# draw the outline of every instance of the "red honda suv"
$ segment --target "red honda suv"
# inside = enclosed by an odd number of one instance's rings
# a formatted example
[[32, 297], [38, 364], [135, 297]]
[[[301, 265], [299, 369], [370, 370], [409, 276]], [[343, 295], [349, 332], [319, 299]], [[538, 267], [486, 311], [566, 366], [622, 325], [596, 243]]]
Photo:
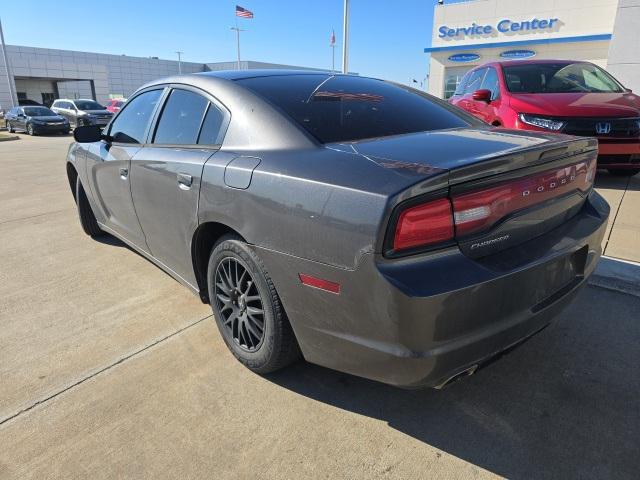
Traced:
[[640, 172], [640, 97], [624, 87], [606, 71], [591, 63], [580, 61], [554, 60], [517, 61], [488, 63], [470, 70], [463, 78], [449, 101], [491, 124], [511, 128], [562, 133], [580, 136], [598, 137], [599, 145], [598, 166], [618, 175], [634, 175]]

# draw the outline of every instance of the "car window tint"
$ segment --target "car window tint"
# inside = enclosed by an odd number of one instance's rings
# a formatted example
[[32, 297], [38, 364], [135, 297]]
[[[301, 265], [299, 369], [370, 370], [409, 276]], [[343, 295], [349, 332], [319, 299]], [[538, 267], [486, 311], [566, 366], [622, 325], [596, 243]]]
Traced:
[[483, 80], [480, 88], [490, 90], [492, 93], [491, 98], [492, 100], [497, 98], [499, 94], [499, 88], [498, 75], [496, 71], [493, 67], [489, 67]]
[[277, 75], [242, 79], [236, 81], [281, 109], [303, 128], [319, 141], [325, 143], [348, 141], [426, 131], [469, 126], [471, 121], [449, 105], [417, 90], [380, 80], [352, 76], [317, 74], [302, 75]]
[[163, 109], [156, 131], [154, 138], [154, 143], [159, 144], [182, 145], [192, 145], [197, 143], [198, 135], [202, 121], [208, 102], [203, 96], [186, 90], [175, 89], [171, 93]]
[[144, 135], [150, 121], [152, 114], [161, 95], [162, 89], [145, 92], [139, 95], [129, 102], [112, 123], [110, 130], [110, 134], [115, 142], [130, 143], [144, 143]]
[[223, 112], [211, 103], [205, 117], [197, 144], [213, 145], [220, 144], [222, 140], [221, 138], [221, 127], [225, 117]]
[[486, 72], [486, 68], [482, 68], [471, 73], [468, 81], [465, 87], [464, 94], [470, 94], [479, 89], [481, 85], [483, 78]]

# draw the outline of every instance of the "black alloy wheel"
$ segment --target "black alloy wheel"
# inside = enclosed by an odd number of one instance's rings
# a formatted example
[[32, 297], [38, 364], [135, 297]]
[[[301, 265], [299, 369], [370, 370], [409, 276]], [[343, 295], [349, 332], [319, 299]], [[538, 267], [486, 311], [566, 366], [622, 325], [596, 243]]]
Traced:
[[276, 289], [262, 261], [252, 247], [236, 235], [228, 234], [219, 239], [210, 254], [207, 269], [207, 291], [216, 324], [226, 345], [230, 351], [241, 363], [254, 372], [264, 374], [276, 371], [298, 360], [302, 354]]
[[264, 309], [263, 302], [252, 275], [240, 259], [233, 257], [226, 257], [219, 262], [215, 275], [215, 302], [222, 317], [221, 322], [228, 331], [234, 342], [243, 350], [249, 352], [254, 352], [260, 348], [264, 338]]

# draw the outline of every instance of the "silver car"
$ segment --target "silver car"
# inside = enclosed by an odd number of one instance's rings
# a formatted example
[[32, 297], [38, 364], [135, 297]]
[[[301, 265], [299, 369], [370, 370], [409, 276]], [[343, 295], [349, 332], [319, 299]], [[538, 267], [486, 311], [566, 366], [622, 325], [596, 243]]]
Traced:
[[335, 369], [400, 386], [443, 386], [454, 378], [474, 372], [492, 358], [541, 330], [573, 297], [593, 271], [600, 256], [609, 207], [593, 189], [597, 152], [595, 139], [497, 129], [444, 102], [410, 88], [371, 78], [297, 71], [243, 71], [176, 76], [149, 83], [136, 92], [106, 128], [78, 127], [67, 160], [67, 173], [84, 231], [93, 237], [107, 233], [116, 236], [210, 303], [222, 337], [235, 356], [250, 369], [262, 373], [272, 372], [300, 358]]
[[57, 114], [67, 119], [72, 127], [92, 125], [105, 126], [113, 118], [113, 113], [106, 110], [106, 108], [95, 101], [90, 99], [56, 99], [50, 108]]

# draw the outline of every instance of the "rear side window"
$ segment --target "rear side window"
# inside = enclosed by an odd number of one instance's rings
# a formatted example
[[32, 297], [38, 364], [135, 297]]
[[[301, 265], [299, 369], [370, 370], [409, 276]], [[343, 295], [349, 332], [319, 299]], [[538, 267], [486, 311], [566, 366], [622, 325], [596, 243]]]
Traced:
[[153, 113], [162, 93], [162, 89], [158, 89], [145, 92], [132, 99], [113, 121], [110, 128], [110, 135], [115, 142], [126, 143], [144, 143], [145, 139], [145, 134]]
[[206, 114], [197, 144], [213, 145], [220, 144], [222, 140], [221, 136], [222, 132], [221, 130], [225, 117], [224, 113], [214, 105], [210, 104], [209, 108]]
[[154, 143], [158, 144], [181, 145], [193, 145], [197, 144], [199, 130], [202, 123], [205, 112], [209, 103], [207, 99], [200, 95], [186, 90], [174, 89], [171, 93], [163, 109], [156, 131], [154, 138]]
[[242, 79], [236, 81], [280, 108], [309, 133], [322, 143], [340, 142], [426, 131], [469, 126], [471, 122], [445, 103], [416, 90], [378, 80], [353, 76], [303, 75], [280, 75]]

